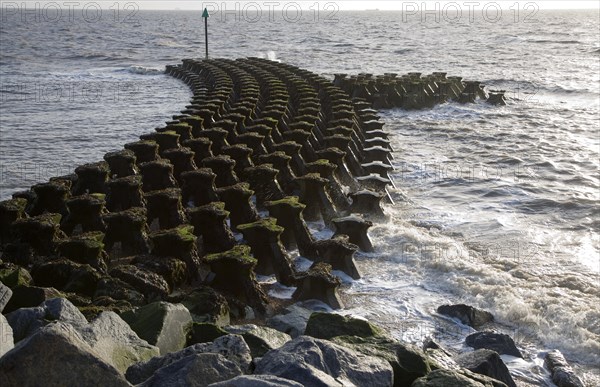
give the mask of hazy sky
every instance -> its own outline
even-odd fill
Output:
[[[536,1],[522,0],[463,0],[449,1],[445,0],[431,1],[416,0],[412,1],[396,0],[343,0],[339,1],[319,0],[300,1],[296,0],[259,0],[253,1],[243,0],[233,1],[229,0],[225,1],[221,0],[210,1],[196,0],[57,0],[18,0],[12,1],[0,0],[0,4],[5,7],[9,4],[21,4],[26,3],[28,7],[32,7],[36,4],[52,3],[57,4],[68,3],[75,4],[75,8],[80,8],[89,3],[95,3],[100,4],[102,8],[108,8],[119,2],[120,6],[133,3],[138,9],[191,10],[197,10],[202,9],[206,6],[216,9],[222,9],[225,2],[225,9],[235,9],[237,3],[241,9],[245,6],[264,9],[266,10],[270,7],[281,8],[286,6],[295,7],[299,4],[302,9],[322,9],[326,6],[331,7],[331,3],[340,10],[360,10],[369,9],[392,10],[402,10],[403,8],[416,6],[420,8],[424,2],[426,9],[434,9],[436,2],[442,7],[447,4],[452,3],[462,8],[474,7],[479,10],[488,4],[494,3],[505,9],[514,8],[516,3],[521,10],[534,5],[540,9],[582,9],[589,8],[596,9],[600,8],[600,1],[593,0],[560,1],[540,0]]]

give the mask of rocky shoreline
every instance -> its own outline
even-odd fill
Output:
[[[191,102],[173,120],[104,157],[105,161],[79,166],[73,175],[55,177],[0,204],[0,378],[3,386],[340,386],[517,386],[499,355],[523,356],[510,337],[484,329],[494,316],[465,305],[442,305],[437,312],[480,330],[468,336],[465,343],[475,351],[455,356],[430,340],[419,346],[398,341],[371,322],[333,312],[344,307],[338,293],[341,282],[334,272],[339,270],[355,280],[362,276],[353,259],[355,253],[374,251],[367,229],[387,216],[381,205],[392,200],[389,194],[392,148],[374,105],[385,107],[383,100],[391,96],[414,107],[415,99],[394,85],[395,74],[364,83],[365,75],[354,85],[341,75],[333,82],[295,66],[254,58],[234,60],[184,60],[180,66],[167,66],[167,73],[186,82],[194,92]],[[472,100],[481,88],[437,73],[425,78],[413,74],[396,84],[419,85],[429,104],[453,98]],[[558,386],[583,386],[559,352],[550,352],[545,362]],[[279,284],[293,290],[292,301],[271,297],[267,284],[259,282],[257,275],[274,277]],[[321,221],[336,232],[330,240],[316,240],[305,221]],[[307,270],[299,272],[290,253],[294,251],[315,263]],[[373,99],[379,82],[388,87]]]

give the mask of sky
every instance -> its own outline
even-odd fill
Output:
[[[449,1],[445,0],[431,1],[416,0],[412,1],[396,0],[341,0],[337,1],[323,0],[260,0],[250,1],[246,0],[230,1],[216,0],[212,1],[196,0],[80,0],[18,0],[12,1],[0,0],[0,4],[4,7],[14,4],[25,4],[29,7],[33,8],[35,4],[41,5],[53,3],[58,5],[70,3],[76,8],[84,7],[89,3],[100,4],[101,8],[108,8],[118,3],[122,6],[133,3],[137,9],[160,10],[199,10],[205,7],[212,9],[235,9],[237,3],[240,8],[247,7],[253,7],[267,10],[271,7],[278,9],[285,7],[299,7],[303,9],[331,9],[335,7],[340,10],[363,10],[368,9],[391,10],[411,10],[415,7],[422,8],[425,3],[424,9],[435,9],[436,3],[442,8],[445,6],[478,9],[487,6],[499,6],[503,9],[513,9],[517,5],[521,10],[536,7],[540,9],[600,9],[600,1],[596,0],[555,1],[545,0],[509,0],[461,0]]]

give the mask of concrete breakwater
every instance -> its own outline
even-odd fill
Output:
[[[181,65],[167,67],[167,73],[187,83],[194,93],[189,105],[164,126],[140,136],[140,140],[105,155],[104,161],[79,166],[72,175],[56,177],[0,203],[0,282],[1,337],[0,378],[9,385],[98,385],[182,385],[282,385],[431,386],[435,385],[510,386],[515,384],[497,353],[520,354],[511,339],[490,333],[472,338],[479,352],[467,359],[455,359],[431,340],[419,347],[397,341],[367,321],[325,312],[344,307],[338,293],[341,280],[331,272],[338,269],[356,280],[362,276],[352,257],[358,251],[374,251],[367,229],[386,216],[382,205],[389,200],[391,153],[388,135],[369,101],[346,92],[323,77],[290,65],[253,58],[235,60],[184,60]],[[494,316],[464,306],[450,306],[439,312],[479,328],[492,320]],[[294,288],[292,306],[269,296],[267,286],[258,282],[257,275],[274,276],[280,284]],[[336,232],[330,240],[317,240],[305,221],[322,221]],[[315,263],[306,271],[298,272],[289,252],[296,251]],[[577,381],[567,370],[561,376]]]

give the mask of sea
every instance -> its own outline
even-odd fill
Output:
[[[332,79],[335,73],[440,72],[483,82],[488,90],[505,90],[507,105],[445,103],[426,110],[389,109],[380,112],[394,148],[392,202],[385,205],[388,220],[374,225],[369,232],[377,251],[355,257],[364,277],[356,281],[345,278],[342,293],[347,312],[388,328],[394,336],[419,345],[429,337],[455,352],[468,351],[463,339],[474,330],[435,313],[440,304],[466,303],[494,313],[493,329],[512,335],[524,354],[524,359],[502,356],[520,385],[553,386],[543,364],[544,353],[558,348],[590,386],[600,386],[600,174],[600,15],[598,10],[544,11],[523,2],[502,10],[485,2],[473,9],[457,5],[422,13],[417,2],[403,12],[384,11],[340,12],[334,3],[316,2],[303,11],[291,2],[280,11],[265,3],[221,9],[213,2],[208,23],[210,57],[261,57],[293,64]],[[191,95],[185,83],[163,74],[166,65],[179,63],[184,58],[204,58],[204,24],[200,11],[142,11],[135,2],[81,3],[83,10],[62,3],[25,10],[21,3],[3,2],[0,29],[0,200],[54,176],[71,173],[80,164],[102,160],[103,155],[162,125],[186,106]],[[320,238],[332,235],[321,223],[309,225]],[[290,289],[275,287],[275,296],[286,297]]]

